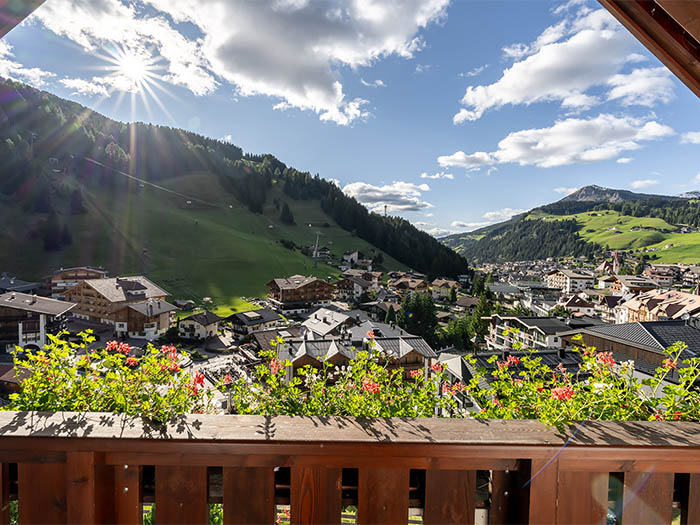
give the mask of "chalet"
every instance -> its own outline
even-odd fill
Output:
[[[595,312],[601,320],[607,323],[615,323],[616,318],[615,314],[618,303],[622,300],[623,296],[600,296],[594,307]]]
[[[70,268],[61,268],[44,278],[44,285],[49,292],[51,297],[65,299],[65,291],[75,286],[84,280],[97,279],[103,279],[108,277],[108,273],[105,269],[89,266],[82,266]]]
[[[310,334],[315,339],[322,339],[338,337],[343,329],[355,324],[355,319],[349,315],[325,308],[321,308],[315,312],[306,320],[302,324],[306,331],[306,334]]]
[[[307,311],[314,307],[329,304],[333,297],[335,289],[332,285],[318,278],[299,275],[294,275],[288,278],[277,278],[268,282],[268,298],[275,308],[284,313],[299,313]]]
[[[358,259],[355,264],[354,266],[359,269],[363,269],[369,272],[373,271],[372,270],[373,260],[371,259]]]
[[[648,278],[656,282],[658,286],[667,288],[672,286],[674,281],[674,274],[672,271],[659,269],[657,268],[649,267],[644,269],[643,276]]]
[[[343,261],[348,267],[352,268],[358,260],[362,259],[364,257],[362,253],[356,250],[352,251],[346,251],[343,255]]]
[[[594,304],[587,301],[578,295],[574,295],[564,302],[563,305],[566,310],[571,313],[580,313],[586,315],[594,315],[595,311]]]
[[[411,295],[415,293],[423,293],[429,291],[429,285],[423,278],[401,277],[391,281],[388,283],[389,289],[401,294],[407,293]]]
[[[451,290],[453,289],[456,290],[460,289],[460,285],[457,281],[445,279],[436,279],[432,281],[431,286],[432,295],[434,300],[440,300],[444,301],[449,299]]]
[[[223,319],[210,311],[204,310],[204,311],[196,313],[186,318],[180,319],[178,323],[178,334],[181,338],[195,340],[203,340],[218,335],[219,324]]]
[[[0,293],[13,292],[29,293],[30,294],[36,293],[39,289],[41,285],[40,283],[30,282],[22,280],[10,276],[4,272],[0,276]]]
[[[579,320],[572,319],[567,321],[552,317],[541,317],[497,314],[483,318],[489,321],[486,343],[489,350],[508,350],[513,349],[516,343],[520,343],[526,348],[537,350],[557,348],[561,347],[561,341],[560,334],[572,330],[572,324],[578,327],[601,323],[591,318]],[[512,330],[517,328],[517,332]]]
[[[625,295],[631,293],[643,292],[658,288],[659,286],[657,282],[644,276],[616,275],[616,280],[610,284],[610,288],[613,293]]]
[[[387,315],[392,308],[396,315],[402,307],[398,302],[382,301],[377,300],[377,301],[363,303],[358,307],[362,310],[367,312],[371,318],[377,321],[384,321]]]
[[[64,291],[66,298],[77,305],[71,312],[74,317],[85,320],[114,326],[115,334],[119,337],[131,337],[151,340],[165,333],[170,325],[170,314],[178,308],[164,300],[168,293],[143,276],[124,277],[83,280],[77,285]]]
[[[383,273],[379,271],[369,271],[359,268],[352,269],[348,269],[342,273],[342,277],[352,277],[350,276],[358,277],[370,282],[377,287],[381,285]]]
[[[270,308],[264,308],[245,312],[241,312],[230,315],[227,319],[231,324],[233,331],[240,335],[247,335],[258,331],[267,330],[277,325],[282,321],[282,317],[276,312]]]
[[[460,297],[459,296],[455,304],[455,309],[459,311],[463,311],[471,315],[478,304],[479,298],[467,295],[464,295]]]
[[[594,277],[589,274],[566,269],[550,271],[546,276],[547,287],[556,288],[567,294],[573,293],[586,288],[592,288],[594,285]]]
[[[616,323],[642,322],[666,320],[678,320],[686,318],[700,318],[700,295],[674,290],[667,291],[661,290],[652,290],[632,297],[616,306]]]
[[[598,278],[598,288],[601,289],[609,289],[614,282],[616,281],[616,277],[612,275],[604,275]]]
[[[668,357],[663,351],[678,341],[685,343],[689,347],[682,353],[681,360],[700,355],[700,330],[689,325],[683,321],[657,321],[655,322],[635,322],[620,324],[605,324],[577,329],[561,334],[565,344],[569,346],[579,346],[581,342],[572,339],[577,335],[582,335],[584,345],[596,347],[599,352],[612,352],[614,358],[618,363],[630,360],[634,361],[635,369],[650,375],[655,373],[656,368],[663,366],[664,360]],[[670,370],[667,380],[674,382],[678,382],[678,370]]]
[[[373,283],[357,276],[351,275],[342,279],[334,284],[335,288],[335,298],[344,301],[356,302],[362,299],[370,290],[378,288]]]
[[[11,349],[16,345],[38,349],[43,348],[47,341],[47,333],[56,333],[65,328],[66,314],[76,306],[77,304],[18,292],[8,292],[0,295],[0,349]]]

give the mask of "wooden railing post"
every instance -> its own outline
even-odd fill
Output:
[[[550,525],[556,522],[556,506],[558,490],[559,462],[556,458],[550,461],[547,459],[533,459],[531,463],[530,497],[529,522],[532,525]]]
[[[104,455],[93,452],[68,452],[66,458],[66,485],[67,519],[69,523],[83,524],[106,523],[114,513],[113,500],[113,485],[114,479],[111,473],[112,467],[104,465]]]
[[[368,524],[392,524],[408,522],[409,470],[404,468],[359,468],[358,507],[357,521],[359,525]]]
[[[19,523],[26,525],[51,523],[60,524],[67,522],[66,503],[66,463],[18,463],[18,505]]]
[[[624,483],[623,523],[667,524],[671,522],[672,514],[673,491],[674,475],[670,473],[646,472],[625,472]]]
[[[275,498],[274,471],[272,467],[223,467],[223,498],[224,504],[223,508],[225,524],[244,524],[273,523],[275,519]]]
[[[208,524],[209,519],[207,467],[194,466],[172,466],[156,465],[155,511],[156,523],[179,524],[179,523],[191,525]]]
[[[141,522],[142,518],[142,467],[138,465],[123,464],[114,466],[114,510],[115,522],[119,524],[133,525]]]
[[[291,470],[291,522],[309,524],[341,524],[342,505],[341,482],[342,471],[340,468],[312,467],[297,467],[293,466]]]
[[[424,516],[423,520],[426,525],[435,524],[473,524],[475,519],[476,479],[476,472],[472,470],[438,470],[428,469],[426,473],[426,484]]]

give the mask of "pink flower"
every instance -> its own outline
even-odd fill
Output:
[[[276,359],[272,359],[270,363],[270,368],[272,375],[276,375],[283,367],[281,362],[280,361]]]
[[[563,401],[571,399],[573,397],[574,393],[573,387],[569,386],[559,387],[551,389],[551,398],[554,399]]]
[[[118,346],[119,343],[115,340],[113,340],[106,343],[106,350],[110,351],[114,351],[117,350]]]
[[[414,379],[415,379],[421,376],[422,375],[422,371],[417,369],[413,370],[412,369],[409,373],[409,376]]]
[[[205,378],[203,374],[199,371],[197,371],[194,377],[193,382],[195,385],[203,386]]]
[[[682,415],[683,415],[682,412],[678,411],[675,411],[672,416],[673,420],[677,420],[681,419]]]
[[[138,363],[137,359],[134,359],[136,358],[130,356],[130,357],[127,358],[125,362],[128,366],[136,366]]]
[[[230,374],[226,374],[223,379],[224,384],[229,384],[233,382],[232,378]]]
[[[129,354],[129,353],[131,349],[130,345],[127,343],[120,343],[116,351],[125,355]]]
[[[362,381],[361,387],[363,391],[369,392],[374,394],[379,393],[381,389],[380,385],[376,382],[372,381],[371,378],[365,377]]]
[[[443,369],[442,365],[438,363],[432,365],[432,370],[437,373],[442,371]]]
[[[601,352],[596,355],[596,359],[598,362],[602,364],[611,366],[615,364],[615,361],[612,356],[612,352]]]
[[[366,334],[366,337],[370,339],[374,339],[375,336],[373,331],[372,330],[368,330]]]
[[[664,368],[676,370],[674,369],[677,369],[677,363],[668,358],[664,360],[663,364]]]
[[[520,360],[516,357],[509,354],[505,361],[501,362],[502,361],[498,361],[497,364],[499,369],[503,369],[508,367],[512,365],[516,365],[520,364]]]

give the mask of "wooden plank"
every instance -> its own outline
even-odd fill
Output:
[[[473,524],[475,517],[476,481],[476,471],[448,470],[436,470],[432,469],[426,471],[425,503],[423,520],[425,524]]]
[[[90,524],[99,522],[96,507],[95,453],[89,452],[69,452],[67,456],[66,469],[66,486],[67,518],[69,523],[84,524]]]
[[[566,471],[560,469],[558,480],[557,523],[603,523],[607,513],[609,478],[609,473],[601,473]]]
[[[306,467],[292,466],[291,473],[291,517],[292,523],[321,523],[326,524],[341,523],[342,502],[341,485],[342,468]]]
[[[700,474],[690,474],[689,485],[688,505],[687,512],[687,524],[700,524]]]
[[[246,524],[271,523],[275,522],[274,475],[273,467],[263,468],[234,468],[224,467],[223,472],[223,508],[225,524]]]
[[[672,515],[672,508],[674,475],[670,473],[663,473],[653,472],[645,473],[627,472],[624,476],[623,514],[622,519],[624,523],[667,524],[671,523]]]
[[[531,477],[529,485],[530,495],[529,524],[534,525],[539,524],[548,525],[556,522],[556,507],[558,483],[558,459],[550,460],[532,460],[531,469]]]
[[[389,524],[408,523],[409,470],[405,469],[385,468],[360,468],[359,473],[358,500],[358,508],[357,521],[358,525],[369,524]]]
[[[142,467],[138,465],[126,464],[114,465],[114,512],[115,522],[121,524],[137,524],[141,522],[142,516]]]
[[[155,473],[156,486],[155,491],[155,508],[156,523],[208,524],[209,520],[207,467],[197,467],[183,466],[179,467],[163,466],[156,466]]]
[[[18,491],[19,521],[22,525],[51,523],[58,524],[67,522],[66,501],[66,465],[59,463],[33,463],[29,464],[18,463]]]
[[[2,524],[10,524],[10,481],[9,464],[5,463],[0,464],[0,520]]]

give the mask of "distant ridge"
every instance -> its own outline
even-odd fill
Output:
[[[685,197],[686,194],[677,196],[637,193],[632,191],[608,188],[595,185],[588,185],[561,199],[559,202],[609,202],[614,203],[628,201],[637,201],[649,199],[675,200],[689,198],[698,198],[699,192],[689,192],[697,195]]]

